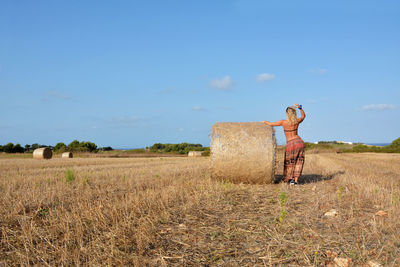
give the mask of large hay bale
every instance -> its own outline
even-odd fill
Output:
[[[50,148],[46,147],[42,147],[42,148],[35,149],[33,153],[33,158],[38,159],[51,159],[52,157],[52,150]]]
[[[211,151],[211,172],[212,178],[220,180],[228,180],[234,183],[249,183],[253,184],[264,183],[271,183],[274,181],[275,163],[275,154],[276,142],[274,128],[261,122],[229,123],[227,122],[215,123],[212,128]]]
[[[62,153],[62,156],[60,157],[65,158],[73,158],[73,156],[72,152],[66,152]]]
[[[189,151],[188,154],[189,157],[201,157],[202,155],[202,151]]]

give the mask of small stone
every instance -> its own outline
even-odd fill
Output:
[[[338,256],[339,255],[335,252],[333,252],[329,250],[326,251],[326,256],[329,258],[334,258]]]
[[[312,191],[316,191],[316,186],[315,184],[312,188]]]
[[[334,260],[335,267],[347,267],[351,266],[352,261],[351,260],[350,258],[337,258],[337,256]]]
[[[186,228],[186,225],[184,224],[179,224],[179,227],[182,228]]]
[[[386,212],[382,210],[381,210],[377,212],[376,211],[375,215],[383,217],[387,217],[388,216],[387,212]]]
[[[381,267],[383,266],[379,263],[375,261],[368,261],[367,264],[368,267]]]
[[[331,209],[331,210],[325,213],[324,216],[329,217],[335,217],[337,215],[337,211],[335,209]]]

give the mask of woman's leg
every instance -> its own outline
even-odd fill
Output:
[[[288,182],[293,179],[294,172],[295,166],[295,161],[292,155],[291,151],[285,151],[284,168],[284,175],[285,179],[283,180],[286,182]]]
[[[298,182],[298,179],[301,175],[303,169],[305,158],[304,148],[302,149],[300,149],[297,156],[294,168],[294,178],[295,182]]]

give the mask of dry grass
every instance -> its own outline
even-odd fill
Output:
[[[0,266],[25,265],[35,265],[68,266],[72,265],[201,266],[276,266],[280,265],[303,266],[321,266],[327,262],[330,251],[351,259],[356,266],[363,265],[369,260],[374,260],[385,266],[398,266],[400,255],[399,213],[400,199],[400,155],[390,154],[325,154],[307,155],[302,186],[290,187],[284,184],[260,185],[238,185],[209,179],[209,158],[110,158],[77,158],[65,160],[57,158],[47,161],[39,161],[31,159],[0,158]],[[338,216],[331,218],[324,217],[324,213],[333,208],[337,210]],[[389,214],[383,217],[374,214],[381,209]]]

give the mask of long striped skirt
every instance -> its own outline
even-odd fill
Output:
[[[289,180],[297,178],[301,176],[305,158],[304,152],[305,150],[305,145],[302,139],[299,137],[289,141],[288,140],[285,151],[284,168],[284,172],[285,182],[288,182]]]

